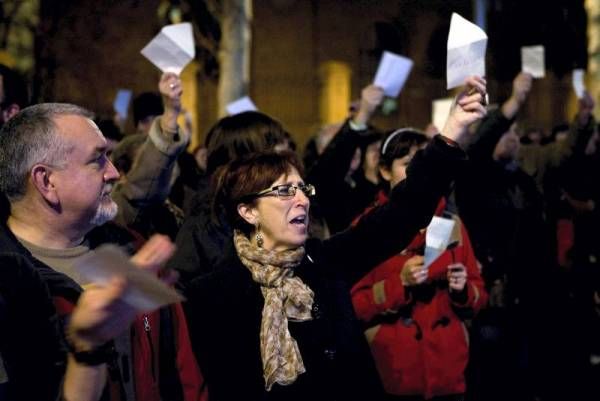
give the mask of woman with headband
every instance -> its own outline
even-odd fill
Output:
[[[383,261],[352,288],[352,301],[358,316],[367,326],[365,334],[389,400],[418,400],[441,399],[451,401],[462,401],[465,391],[464,373],[468,360],[468,335],[463,320],[471,316],[487,303],[487,297],[467,233],[457,216],[444,214],[445,204],[444,198],[440,197],[436,214],[452,218],[454,226],[448,248],[427,267],[424,263],[424,256],[426,229],[419,232],[407,248]],[[391,192],[407,178],[407,169],[413,158],[428,144],[425,134],[412,128],[405,128],[390,133],[383,142],[380,157],[380,174],[389,185]],[[389,203],[389,193],[382,191],[378,196],[376,207]],[[372,212],[370,208],[358,221],[357,225]]]

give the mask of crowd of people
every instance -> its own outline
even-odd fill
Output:
[[[135,133],[124,135],[119,121],[99,117],[76,105],[58,103],[28,104],[26,86],[14,71],[1,66],[0,133],[0,400],[212,401],[255,400],[450,400],[591,400],[599,397],[600,349],[600,244],[594,230],[598,216],[600,160],[598,128],[593,115],[594,101],[586,92],[571,123],[559,126],[546,138],[539,129],[523,132],[516,121],[532,87],[532,75],[520,73],[514,78],[511,96],[496,108],[487,105],[487,81],[471,76],[458,93],[444,126],[422,130],[410,126],[382,133],[370,121],[385,97],[382,88],[369,84],[345,122],[324,128],[299,155],[291,136],[280,122],[257,110],[221,118],[206,135],[204,145],[188,154],[190,127],[178,127],[183,86],[177,74],[163,73],[156,93],[143,93],[134,100]],[[128,253],[133,264],[181,291],[186,301],[148,312],[137,310],[125,297],[132,283],[118,273],[107,283],[90,282],[78,269],[78,262],[103,244],[116,244]],[[454,223],[448,243],[432,260],[428,253],[429,224],[435,216]]]

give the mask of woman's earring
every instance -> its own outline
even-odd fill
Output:
[[[264,243],[264,239],[260,231],[260,225],[258,222],[256,226],[255,235],[256,243],[259,248],[263,248],[262,247]]]

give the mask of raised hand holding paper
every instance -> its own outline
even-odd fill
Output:
[[[226,107],[226,111],[229,115],[233,115],[248,111],[257,111],[258,109],[249,97],[245,96],[230,103]]]
[[[373,84],[383,89],[386,96],[393,97],[397,97],[404,85],[413,65],[413,61],[405,57],[386,51],[384,52],[378,68]]]
[[[447,45],[447,89],[451,89],[463,85],[466,78],[470,76],[485,77],[485,57],[488,37],[482,29],[455,13],[452,16]]]
[[[195,47],[192,26],[190,23],[182,23],[165,26],[141,51],[141,54],[147,58],[163,72],[172,72],[179,75],[185,67],[195,56]]]
[[[169,304],[183,301],[185,299],[173,289],[162,282],[152,273],[134,265],[123,251],[114,245],[104,245],[81,258],[75,263],[75,267],[86,281],[93,283],[104,284],[109,282],[113,277],[118,276],[124,277],[127,282],[127,289],[123,298],[125,302],[141,312],[148,312]]]
[[[579,99],[583,98],[585,90],[584,77],[585,71],[582,69],[575,69],[574,71],[573,69],[572,81],[573,87],[577,97]]]
[[[545,64],[544,53],[545,55],[544,47],[540,45],[536,46],[531,46],[521,47],[522,71],[531,74],[533,78],[543,78],[545,75]]]

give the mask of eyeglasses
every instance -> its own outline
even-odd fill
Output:
[[[300,189],[307,197],[311,197],[315,195],[316,191],[315,187],[310,184],[300,184],[296,185],[290,184],[284,184],[282,185],[278,185],[268,189],[264,190],[252,195],[252,197],[259,197],[267,195],[272,192],[275,192],[276,196],[283,199],[291,198],[295,196],[297,189]]]

